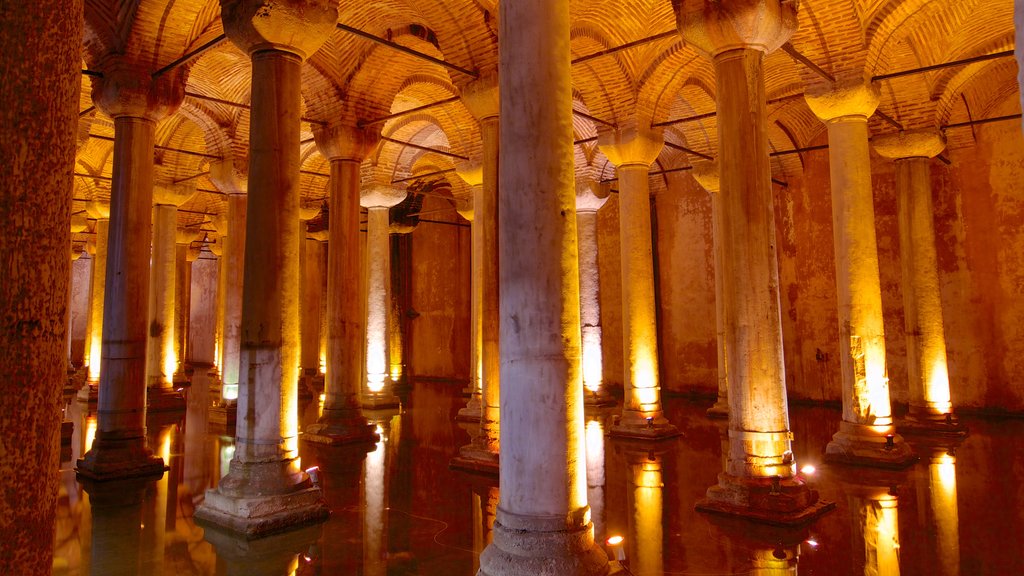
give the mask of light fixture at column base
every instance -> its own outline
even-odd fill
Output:
[[[211,525],[250,540],[319,523],[327,519],[329,512],[320,489],[307,483],[298,486],[296,491],[280,494],[241,496],[227,495],[216,489],[207,490],[204,502],[195,510],[194,517],[197,523]]]
[[[740,518],[768,525],[792,527],[809,524],[834,508],[834,502],[820,500],[817,491],[810,489],[800,476],[785,478],[740,478],[721,472],[718,477],[718,484],[709,488],[705,498],[696,503],[695,509],[700,512]]]
[[[546,527],[536,530],[532,530],[517,526],[511,529],[501,523],[502,512],[499,508],[498,519],[494,522],[492,543],[485,548],[480,557],[480,569],[476,576],[537,576],[543,574],[556,574],[560,576],[609,576],[611,565],[601,547],[594,542],[593,527],[590,523],[575,529],[552,530]]]
[[[78,477],[100,482],[133,478],[160,478],[168,468],[160,456],[154,456],[146,446],[144,439],[138,438],[122,440],[110,440],[97,437],[91,448],[83,457],[78,459],[76,466],[76,473]]]
[[[918,413],[913,409],[901,420],[897,424],[897,430],[902,434],[920,436],[952,437],[957,438],[967,436],[969,428],[961,423],[955,414],[931,414],[926,412]]]
[[[845,421],[840,423],[840,429],[826,447],[825,462],[876,467],[891,469],[900,469],[910,466],[918,460],[917,456],[901,436],[891,433],[881,433],[871,426],[853,424]]]

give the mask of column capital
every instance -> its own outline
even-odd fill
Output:
[[[377,185],[373,185],[361,189],[360,196],[360,205],[365,208],[390,208],[402,202],[407,197],[407,192],[403,189],[399,189],[392,186]]]
[[[87,228],[88,224],[87,218],[86,218],[80,214],[76,214],[71,217],[70,230],[72,234],[83,232]]]
[[[299,208],[299,217],[300,221],[305,222],[313,219],[320,213],[321,207],[320,201],[301,201]]]
[[[945,149],[946,139],[938,129],[921,129],[877,136],[872,139],[872,145],[877,153],[886,158],[895,160],[918,157],[923,158],[935,157]]]
[[[210,162],[208,178],[216,187],[220,191],[228,195],[237,194],[246,194],[248,187],[248,163],[240,161],[231,153],[228,157]]]
[[[174,184],[172,183],[155,185],[153,191],[153,204],[174,206],[175,208],[179,207],[188,201],[196,194],[195,179],[185,183]]]
[[[711,194],[718,194],[720,191],[720,173],[717,161],[702,161],[694,163],[691,174],[698,184]]]
[[[219,236],[222,238],[227,236],[228,232],[228,220],[226,215],[221,214],[215,216],[211,219],[211,223]]]
[[[361,162],[370,155],[381,139],[378,131],[340,124],[313,125],[313,136],[318,149],[322,155],[330,161],[336,161],[347,160]]]
[[[186,262],[190,263],[196,261],[200,256],[203,248],[189,245],[189,246],[186,252]]]
[[[175,243],[189,245],[194,241],[199,240],[202,236],[203,233],[197,228],[178,227],[176,230]]]
[[[712,58],[729,51],[740,49],[753,49],[768,53],[777,49],[789,39],[797,27],[797,2],[792,0],[720,0],[715,2],[704,0],[672,0],[676,15],[677,25],[681,35],[686,42]]]
[[[472,187],[483,185],[483,168],[482,163],[478,160],[462,161],[455,165],[457,175],[467,184]]]
[[[459,215],[469,222],[473,222],[475,214],[473,196],[467,197],[456,197],[456,210]]]
[[[651,128],[648,122],[637,119],[632,119],[624,125],[615,129],[604,127],[598,128],[598,144],[601,151],[617,168],[630,165],[644,165],[648,167],[656,160],[664,146],[664,137],[662,128]]]
[[[338,19],[337,0],[222,0],[221,5],[223,28],[228,38],[239,48],[250,55],[259,51],[274,50],[292,53],[304,60],[313,55],[327,40],[335,29]]]
[[[98,220],[109,220],[110,216],[110,202],[105,200],[91,200],[86,203],[86,212],[88,213],[89,217]]]
[[[314,240],[321,242],[327,242],[329,239],[329,230],[325,229],[314,231],[307,231],[306,238]]]
[[[610,190],[598,181],[592,178],[585,177],[577,179],[575,188],[576,194],[576,209],[577,213],[596,213],[606,202],[610,195]]]
[[[104,62],[102,69],[103,77],[92,78],[91,98],[96,107],[111,118],[128,117],[144,118],[154,122],[159,121],[175,113],[183,101],[188,72],[188,66],[181,66],[156,78],[141,65],[130,61],[126,58],[114,58]]]
[[[475,80],[467,84],[462,88],[460,96],[465,106],[478,121],[498,117],[500,113],[500,107],[499,86],[497,73],[492,71],[483,74]]]
[[[211,253],[218,257],[223,257],[223,243],[224,237],[220,236],[215,242],[208,243],[207,247]]]
[[[821,87],[817,86],[808,87],[804,95],[806,101],[810,109],[818,118],[827,123],[848,117],[856,117],[867,119],[873,114],[879,104],[880,96],[878,85],[865,78],[858,78],[847,81],[839,82]]]

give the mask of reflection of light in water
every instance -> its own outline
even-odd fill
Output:
[[[958,576],[960,571],[959,533],[955,457],[948,453],[943,453],[932,457],[929,466],[930,503],[935,530],[939,572],[942,576]]]
[[[86,423],[85,444],[85,451],[88,452],[91,448],[95,439],[97,428],[97,416],[89,416]]]
[[[864,519],[865,559],[865,573],[883,576],[899,576],[899,547],[897,501],[896,496],[885,494],[877,499],[865,501],[863,508]]]
[[[296,576],[298,571],[299,565],[299,555],[296,555],[289,564],[288,569],[288,576]]]
[[[637,574],[663,574],[663,530],[662,526],[663,504],[662,465],[660,460],[643,458],[641,462],[632,464],[633,476],[633,529],[630,534],[631,547],[635,554],[630,558],[631,570]]]
[[[587,423],[585,428],[586,450],[586,476],[588,488],[588,502],[590,506],[594,525],[595,538],[600,539],[604,533],[604,499],[605,471],[605,457],[604,434],[602,422],[596,419]]]
[[[796,576],[797,572],[799,551],[799,547],[779,547],[773,548],[765,547],[751,551],[751,569],[749,573],[752,576]]]
[[[319,394],[318,403],[318,418],[322,417],[324,407],[325,399],[325,394]]]
[[[384,484],[385,460],[385,436],[381,426],[377,424],[376,431],[380,436],[381,440],[377,442],[374,451],[367,454],[364,464],[364,493],[365,501],[364,524],[364,575],[369,576],[381,576],[385,574],[387,566],[383,556],[383,545],[385,513],[385,488]]]

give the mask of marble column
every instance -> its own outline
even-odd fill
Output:
[[[95,106],[114,119],[115,133],[110,212],[110,226],[103,315],[102,366],[98,398],[98,428],[93,448],[78,461],[78,475],[97,480],[130,477],[161,476],[164,470],[164,461],[149,450],[146,438],[146,372],[148,325],[148,297],[150,286],[150,252],[147,240],[151,239],[154,167],[153,163],[156,123],[174,112],[184,98],[185,70],[177,70],[152,81],[148,71],[133,68],[130,62],[115,60],[104,70],[102,79],[94,81],[92,95]]]
[[[192,264],[198,257],[200,252],[199,247],[192,247],[190,243],[201,238],[195,229],[183,228],[178,228],[176,232],[175,261],[175,311],[174,315],[175,337],[175,356],[178,360],[173,379],[175,383],[188,384],[190,371],[186,375],[186,365],[191,366],[189,344],[191,305]]]
[[[826,461],[900,468],[916,460],[916,456],[902,438],[895,435],[892,416],[885,353],[884,325],[876,239],[868,141],[868,119],[876,108],[879,100],[877,87],[861,78],[834,84],[823,90],[816,86],[808,87],[805,97],[809,107],[827,126],[835,253],[843,401],[843,422],[826,449]]]
[[[89,201],[86,206],[87,212],[91,218],[95,219],[95,248],[91,281],[90,299],[84,361],[87,368],[87,387],[83,387],[78,396],[80,400],[96,401],[102,364],[101,354],[103,327],[103,312],[106,284],[106,268],[109,238],[110,203],[102,201]]]
[[[227,278],[226,271],[226,263],[224,257],[224,245],[227,236],[223,234],[214,242],[207,245],[210,251],[217,259],[215,299],[214,306],[214,351],[213,359],[214,369],[209,374],[216,377],[215,384],[220,388],[217,404],[223,405],[222,366],[223,335],[226,282]]]
[[[74,244],[69,241],[70,264],[69,269],[67,294],[68,304],[65,315],[65,321],[67,328],[65,343],[67,360],[67,370],[69,375],[75,372],[75,369],[72,358],[72,324],[71,320],[73,299],[72,294],[74,282],[74,262],[78,260],[82,254],[82,250],[76,250]],[[71,216],[70,234],[76,234],[82,232],[87,228],[87,220],[81,215]]]
[[[175,318],[177,294],[176,268],[177,216],[178,207],[188,201],[195,193],[194,187],[177,187],[157,186],[152,193],[154,198],[152,248],[150,265],[149,322],[147,353],[147,407],[150,412],[185,411],[184,398],[175,390],[174,375],[178,367],[175,345],[176,341]]]
[[[366,290],[365,373],[365,386],[361,399],[362,407],[369,409],[384,409],[398,407],[399,401],[393,393],[388,371],[389,366],[388,357],[389,328],[388,313],[391,307],[390,298],[390,256],[389,209],[405,199],[407,191],[388,186],[372,186],[361,191],[360,203],[367,211],[366,266]]]
[[[315,378],[320,375],[320,342],[321,280],[323,276],[321,245],[318,240],[308,237],[306,233],[306,219],[300,226],[302,262],[302,273],[301,278],[303,295],[301,301],[301,365],[303,377]],[[313,216],[319,213],[319,206]]]
[[[927,453],[929,454],[927,496],[928,508],[928,533],[934,535],[934,545],[935,569],[933,573],[939,576],[960,576],[961,557],[960,552],[958,508],[955,447],[951,446],[930,446]]]
[[[877,137],[872,143],[876,151],[883,157],[895,160],[903,295],[909,389],[909,413],[898,426],[901,431],[958,435],[967,433],[954,414],[951,398],[934,227],[934,215],[930,176],[930,158],[938,155],[945,147],[945,138],[936,130],[921,130]]]
[[[576,241],[569,2],[565,0],[524,0],[499,3],[499,43],[502,127],[500,137],[500,188],[514,193],[498,195],[500,222],[498,231],[501,328],[500,332],[501,424],[500,497],[494,525],[493,541],[480,556],[480,576],[555,574],[566,576],[605,575],[609,569],[607,558],[594,539],[587,494],[582,384],[580,358],[579,279]]]
[[[722,245],[722,198],[720,192],[720,176],[717,163],[709,161],[694,163],[691,173],[694,178],[709,194],[711,203],[712,223],[712,247],[714,268],[716,326],[717,368],[717,400],[706,412],[710,418],[728,418],[729,411],[728,396],[728,357],[725,332],[726,320],[726,308],[723,278],[724,268]]]
[[[328,213],[327,280],[325,319],[327,344],[324,401],[323,411],[317,422],[307,428],[302,436],[304,440],[324,444],[369,443],[377,441],[375,429],[362,414],[360,396],[363,373],[365,346],[363,306],[361,302],[360,227],[360,163],[377,144],[379,135],[349,126],[331,125],[315,128],[314,135],[320,153],[330,161],[331,173]]]
[[[226,224],[227,230],[222,251],[221,263],[223,271],[223,312],[221,328],[220,368],[222,387],[222,400],[233,410],[239,394],[241,353],[244,273],[244,264],[246,260],[246,251],[248,195],[232,193],[228,195]]]
[[[229,471],[216,488],[207,491],[204,503],[196,509],[195,518],[253,538],[323,520],[329,515],[321,490],[300,467],[298,455],[298,274],[301,81],[302,62],[318,50],[334,30],[338,15],[336,2],[284,0],[269,5],[259,0],[243,0],[222,6],[222,19],[227,37],[251,57],[252,66],[249,182],[244,274],[241,357],[235,448]]]
[[[216,354],[216,320],[218,273],[219,263],[217,258],[208,253],[197,250],[193,253],[190,249],[189,259],[195,254],[196,258],[191,262],[191,278],[188,331],[189,339],[187,350],[189,362],[198,367],[211,368],[215,366]]]
[[[697,506],[702,511],[734,515],[779,524],[808,522],[834,505],[818,501],[818,496],[797,472],[792,450],[785,385],[774,218],[769,157],[763,63],[765,56],[783,44],[796,28],[796,5],[776,0],[735,0],[711,4],[678,4],[677,19],[683,40],[712,59],[716,75],[718,134],[723,216],[722,245],[724,268],[722,276],[726,307],[726,347],[728,351],[730,448],[727,467]]]
[[[619,189],[621,277],[622,285],[624,376],[624,396],[622,416],[617,424],[612,426],[610,432],[612,436],[657,439],[678,435],[678,430],[664,417],[658,368],[657,330],[655,304],[654,270],[649,187],[649,170],[664,146],[662,131],[649,128],[649,122],[641,118],[631,118],[615,130],[599,130],[599,148],[616,167]]]
[[[600,300],[600,273],[598,264],[597,213],[607,200],[609,191],[591,178],[577,176],[576,187],[576,216],[578,249],[579,253],[581,318],[582,370],[585,404],[589,406],[603,406],[616,404],[603,385],[602,334]]]
[[[0,247],[0,307],[4,312],[0,330],[0,368],[3,374],[2,392],[5,398],[0,413],[0,447],[4,471],[0,484],[4,495],[0,503],[0,560],[4,572],[15,574],[50,574],[53,566],[60,458],[61,391],[67,377],[65,355],[65,316],[73,182],[82,58],[82,2],[78,0],[44,0],[3,4],[0,43],[0,158],[5,159],[0,165]]]
[[[470,397],[465,406],[459,410],[456,419],[462,422],[479,422],[482,410],[482,318],[481,314],[482,296],[482,255],[481,251],[482,237],[480,225],[476,224],[475,209],[475,198],[478,193],[477,189],[482,183],[482,171],[479,164],[459,167],[459,175],[471,187],[471,193],[468,197],[456,198],[456,211],[471,224],[470,319],[470,367],[468,392]]]

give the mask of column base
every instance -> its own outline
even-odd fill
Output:
[[[73,432],[74,428],[74,423],[69,421],[61,422],[61,427],[60,442],[62,446],[66,445],[70,445],[72,441]]]
[[[892,469],[900,469],[910,466],[918,460],[917,456],[901,436],[895,435],[892,427],[875,427],[855,424],[843,421],[840,425],[840,430],[833,436],[833,440],[826,446],[825,462],[869,466]]]
[[[237,403],[232,401],[227,403],[221,403],[210,407],[208,413],[208,424],[212,427],[222,427],[228,430],[234,430],[237,418]]]
[[[729,411],[728,399],[719,397],[713,405],[706,410],[706,414],[709,418],[724,419],[728,419]]]
[[[389,394],[374,394],[372,395],[362,395],[360,401],[362,408],[368,410],[380,410],[395,409],[400,407],[400,399],[396,396]]]
[[[611,566],[604,551],[595,543],[592,522],[575,529],[559,528],[553,524],[565,525],[565,518],[533,520],[529,517],[517,517],[504,512],[499,508],[493,529],[493,541],[485,548],[480,557],[480,569],[476,576],[536,576],[540,575],[579,576],[608,576]]]
[[[307,375],[299,377],[298,388],[298,399],[308,400],[318,396],[320,392],[324,387],[324,381],[323,376],[317,374]]]
[[[482,447],[472,444],[460,447],[460,453],[450,461],[449,468],[456,470],[491,476],[497,476],[499,473],[499,454]]]
[[[373,444],[379,441],[380,437],[375,430],[375,426],[369,423],[364,417],[354,414],[329,415],[329,411],[325,409],[324,414],[317,422],[307,427],[300,437],[302,441],[323,445],[336,446],[348,444]]]
[[[174,389],[170,389],[162,387],[150,387],[147,391],[147,412],[184,412],[186,409],[186,402],[181,393]]]
[[[584,387],[584,407],[603,407],[614,406],[617,402],[615,398],[607,393],[607,391],[603,388],[595,392]]]
[[[479,396],[472,396],[465,406],[458,411],[456,418],[456,422],[479,422],[481,418],[482,408],[481,400]]]
[[[949,437],[957,438],[966,436],[970,430],[960,422],[954,413],[938,414],[932,414],[925,411],[917,411],[912,408],[908,414],[897,423],[896,428],[901,434],[927,436]]]
[[[190,387],[191,385],[190,375],[187,372],[183,371],[181,372],[177,372],[172,375],[172,384],[175,389],[186,387]]]
[[[663,416],[659,416],[645,419],[633,417],[621,417],[609,428],[609,435],[613,437],[647,440],[659,440],[672,438],[682,435],[680,431]]]
[[[96,404],[98,401],[98,389],[99,383],[97,382],[87,381],[78,391],[76,396],[78,401],[83,403]]]
[[[123,440],[104,439],[97,437],[91,448],[83,457],[78,459],[76,466],[76,473],[78,477],[100,482],[132,478],[160,478],[168,468],[159,456],[154,456],[145,444],[145,439],[135,438]]]
[[[723,472],[718,475],[718,484],[709,488],[705,498],[696,503],[695,508],[699,512],[742,518],[755,522],[777,526],[799,526],[811,523],[836,507],[834,502],[819,500],[817,491],[810,489],[800,476],[785,478],[739,478]]]

